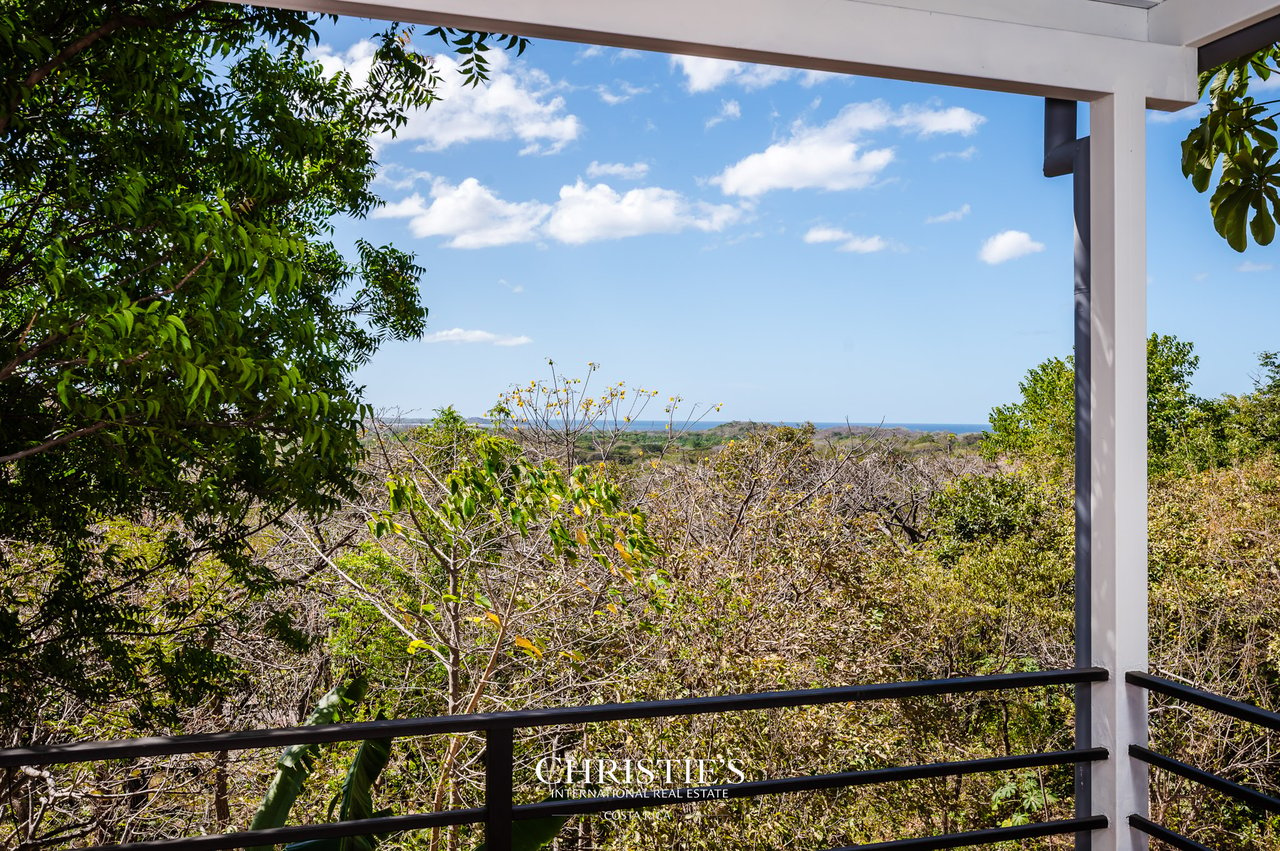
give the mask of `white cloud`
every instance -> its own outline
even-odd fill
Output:
[[[808,231],[803,238],[803,241],[808,244],[816,244],[843,241],[852,237],[853,235],[843,230],[824,226],[815,226]]]
[[[1268,263],[1258,263],[1250,261],[1244,261],[1237,267],[1237,271],[1244,273],[1265,272],[1273,269],[1273,265]]]
[[[638,51],[631,49],[625,49],[609,48],[598,45],[591,45],[579,51],[576,56],[578,61],[606,57],[612,62],[639,58],[643,55]]]
[[[407,190],[420,183],[430,183],[433,176],[428,172],[411,168],[397,163],[391,162],[380,166],[374,179],[374,184],[384,184],[395,190]]]
[[[976,146],[970,146],[962,150],[942,152],[935,154],[930,158],[935,162],[947,160],[947,159],[970,160],[979,152]]]
[[[840,229],[823,226],[815,226],[804,235],[803,240],[807,244],[841,243],[836,250],[857,253],[874,253],[888,248],[888,242],[878,235],[870,236],[860,236]]]
[[[692,228],[704,231],[720,231],[740,217],[742,211],[730,205],[714,205],[690,202],[677,192],[657,187],[634,189],[621,195],[606,184],[587,185],[580,181],[574,185],[562,187],[559,200],[546,226],[547,233],[558,241],[575,244],[655,233],[673,233]]]
[[[626,83],[619,83],[617,92],[602,84],[597,86],[595,90],[602,101],[606,104],[612,106],[627,102],[635,96],[648,93],[649,88],[636,86]]]
[[[375,218],[409,218],[410,231],[417,237],[436,236],[451,237],[446,245],[455,248],[482,248],[531,241],[537,238],[539,227],[550,211],[550,206],[536,202],[508,202],[501,199],[474,178],[468,178],[456,187],[444,180],[437,180],[431,190],[430,204],[417,192],[398,202],[384,206],[373,213]]]
[[[602,183],[589,186],[582,181],[561,187],[559,200],[553,205],[535,201],[507,202],[472,177],[455,186],[440,178],[434,182],[428,199],[417,193],[376,210],[376,218],[408,218],[411,232],[417,237],[446,237],[448,248],[473,249],[529,242],[546,237],[571,245],[657,233],[674,233],[689,229],[718,232],[740,219],[744,211],[735,206],[691,201],[677,191],[656,187],[640,188],[621,193]]]
[[[335,53],[331,46],[323,44],[316,46],[312,58],[319,61],[326,76],[332,76],[344,70],[350,75],[354,84],[362,85],[366,82],[371,69],[376,48],[372,41],[362,39],[343,53]]]
[[[731,99],[722,102],[721,110],[718,114],[707,120],[705,127],[709,129],[724,121],[735,120],[741,117],[741,108],[739,102],[735,99]]]
[[[929,217],[925,220],[926,224],[946,223],[959,221],[968,216],[971,211],[971,206],[967,203],[956,209],[935,216]]]
[[[793,125],[790,139],[770,145],[765,151],[748,156],[712,179],[727,194],[752,197],[777,189],[819,189],[831,191],[866,188],[894,160],[894,148],[884,147],[864,151],[858,139],[868,133],[894,127],[926,137],[941,133],[971,135],[986,118],[962,108],[936,109],[910,105],[896,111],[880,100],[848,105],[827,124],[812,128],[799,121]]]
[[[586,172],[588,177],[594,178],[607,177],[614,177],[629,180],[635,180],[643,177],[649,172],[649,164],[642,162],[638,162],[630,164],[618,163],[603,163],[593,160],[587,167]]]
[[[1157,111],[1148,111],[1148,122],[1159,124],[1168,124],[1184,122],[1198,122],[1207,112],[1207,104],[1197,103],[1183,109],[1171,112]]]
[[[631,98],[627,94],[616,94],[611,91],[605,86],[601,85],[596,90],[602,102],[611,106],[618,105],[625,102]]]
[[[525,345],[532,342],[532,338],[522,335],[517,336],[496,334],[488,331],[456,328],[432,333],[423,337],[423,341],[427,343],[456,343],[487,344],[506,347]]]
[[[576,116],[567,112],[564,99],[553,93],[557,87],[545,73],[521,63],[514,63],[505,51],[492,51],[488,54],[491,80],[478,87],[466,87],[457,71],[459,62],[450,55],[435,55],[434,64],[440,76],[436,100],[429,108],[409,111],[407,123],[397,132],[396,141],[417,141],[421,150],[438,151],[455,145],[484,140],[517,140],[524,143],[521,154],[558,152],[577,138],[581,131],[581,123]],[[315,50],[315,56],[329,74],[345,69],[358,84],[368,78],[375,48],[372,42],[363,39],[341,54],[323,44]],[[381,144],[391,143],[391,137],[383,137]]]
[[[967,136],[972,135],[982,123],[986,121],[985,117],[962,107],[954,107],[939,109],[916,106],[905,106],[894,121],[895,126],[915,131],[922,136],[930,136],[940,134],[957,134]]]
[[[753,197],[773,190],[814,188],[832,191],[865,188],[893,161],[894,152],[890,147],[861,152],[854,142],[833,143],[825,140],[810,138],[770,146],[766,151],[752,155],[730,167],[713,180],[726,194]]]
[[[772,190],[811,188],[830,190],[857,189],[868,186],[892,160],[895,154],[890,147],[863,151],[854,139],[868,131],[886,126],[889,119],[886,108],[878,102],[848,106],[827,125],[813,129],[797,122],[790,139],[770,145],[765,151],[751,155],[729,167],[713,180],[728,195],[756,196]]]
[[[881,251],[888,247],[887,243],[881,236],[876,235],[868,237],[855,237],[836,248],[840,251],[859,253],[872,253]]]
[[[826,78],[814,72],[804,73],[795,69],[703,57],[683,56],[671,56],[671,66],[684,74],[686,90],[693,93],[710,91],[730,83],[748,90],[760,89],[802,74],[805,85],[811,85]]]
[[[852,79],[844,75],[833,72],[820,71],[814,70],[806,70],[801,72],[800,83],[806,87],[812,87],[818,84],[829,80],[841,78]]]
[[[980,259],[987,264],[994,265],[1044,250],[1045,245],[1032,239],[1028,233],[1015,230],[1006,230],[991,237],[984,243],[979,253]]]

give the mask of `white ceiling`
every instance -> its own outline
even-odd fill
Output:
[[[1119,5],[1135,7],[1145,9],[1150,8],[1158,4],[1162,0],[1094,0],[1097,2],[1109,3],[1115,5]]]
[[[322,0],[225,0],[525,35],[632,48],[1082,100],[1122,91],[1141,93],[1149,108],[1176,109],[1196,101],[1197,47],[1280,13],[1280,0],[646,0],[642,3],[589,0]]]

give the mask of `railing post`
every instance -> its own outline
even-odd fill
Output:
[[[1130,814],[1149,815],[1148,766],[1129,757],[1129,744],[1147,744],[1147,701],[1143,689],[1125,683],[1126,671],[1148,669],[1147,535],[1147,465],[1145,101],[1142,93],[1120,81],[1118,91],[1090,102],[1091,277],[1090,296],[1090,466],[1091,646],[1094,664],[1110,670],[1110,680],[1092,686],[1092,745],[1108,748],[1111,759],[1094,765],[1092,788],[1094,811],[1109,818],[1110,828],[1094,835],[1094,851],[1133,851],[1147,848],[1146,835],[1129,827]]]
[[[491,728],[486,731],[485,769],[485,837],[486,851],[512,851],[513,767],[513,752],[514,730],[510,728]]]

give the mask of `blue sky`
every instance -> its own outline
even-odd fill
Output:
[[[723,419],[982,423],[992,406],[1014,399],[1020,377],[1041,359],[1071,351],[1071,179],[1041,177],[1042,101],[1032,98],[536,40],[521,58],[496,56],[492,82],[478,91],[457,88],[448,55],[437,58],[446,81],[441,102],[413,118],[399,139],[379,144],[379,190],[388,205],[369,220],[337,223],[340,245],[364,238],[414,251],[428,271],[422,285],[431,325],[424,341],[388,344],[358,376],[374,405],[423,415],[448,404],[469,415],[482,414],[508,386],[546,376],[548,357],[570,375],[601,363],[599,379],[655,388],[703,404],[723,403]],[[1196,390],[1205,395],[1247,390],[1260,351],[1279,349],[1276,247],[1235,254],[1213,232],[1205,200],[1180,176],[1178,146],[1194,119],[1149,115],[1149,325],[1193,342],[1201,359]],[[317,58],[358,75],[377,23],[347,18],[325,30]]]

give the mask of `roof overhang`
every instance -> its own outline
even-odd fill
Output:
[[[643,3],[608,0],[254,0],[263,5],[634,48],[1078,100],[1091,100],[1122,89],[1140,92],[1150,108],[1172,110],[1196,102],[1197,48],[1280,13],[1280,0],[862,0],[649,0]]]

